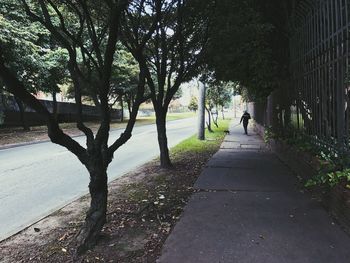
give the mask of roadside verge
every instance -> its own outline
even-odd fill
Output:
[[[172,228],[177,221],[190,195],[195,191],[192,187],[202,168],[210,157],[217,151],[224,137],[229,121],[227,120],[212,134],[207,134],[208,140],[200,143],[194,136],[184,141],[171,150],[173,163],[175,168],[171,170],[165,170],[159,169],[157,161],[153,161],[122,177],[109,184],[108,222],[103,229],[100,242],[93,251],[88,251],[80,260],[84,262],[154,262],[158,256],[163,243]],[[14,236],[0,243],[0,248],[3,258],[0,262],[71,262],[74,257],[74,237],[84,219],[84,214],[89,203],[89,196],[84,196]]]

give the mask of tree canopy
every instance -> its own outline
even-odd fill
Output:
[[[287,17],[285,13],[289,10],[287,6],[288,0],[279,1],[271,0],[266,1],[250,0],[243,1],[237,0],[224,0],[216,2],[215,8],[207,52],[206,60],[209,70],[213,71],[217,80],[233,81],[237,81],[249,91],[250,97],[254,100],[258,100],[267,96],[275,89],[282,85],[288,75],[288,38],[286,21]]]
[[[28,90],[32,92],[44,91],[45,92],[58,92],[57,84],[61,83],[67,75],[66,69],[68,57],[66,51],[54,44],[48,31],[39,23],[34,23],[27,19],[23,7],[19,1],[5,0],[0,2],[0,46],[10,66],[16,74],[19,79],[24,82]]]
[[[198,109],[198,99],[194,96],[192,96],[190,100],[190,102],[188,106],[188,108],[191,112],[192,111],[196,112]]]
[[[123,43],[132,54],[139,64],[141,69],[145,72],[148,86],[150,91],[150,98],[153,104],[156,115],[156,119],[161,166],[165,168],[172,166],[169,156],[166,131],[166,117],[169,104],[176,94],[180,86],[183,82],[188,81],[199,74],[207,41],[210,18],[209,14],[213,3],[210,1],[205,2],[197,0],[179,0],[175,1],[155,0],[148,1],[138,1],[132,2],[131,7],[124,17],[122,25]],[[145,37],[152,36],[148,41],[144,41]],[[139,51],[144,47],[144,52]]]

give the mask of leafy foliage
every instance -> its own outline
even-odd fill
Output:
[[[139,69],[138,64],[133,57],[131,53],[126,50],[124,46],[117,42],[117,50],[113,60],[111,77],[110,84],[110,89],[108,95],[108,100],[111,107],[113,107],[116,103],[122,99],[126,101],[131,108],[136,96],[137,92],[137,88],[139,80]],[[84,97],[85,101],[92,101],[96,98],[96,94],[92,85],[85,85],[81,87],[81,92]],[[68,90],[68,95],[73,98],[75,95],[74,86],[71,85]],[[95,74],[91,73],[90,77],[93,81],[97,82],[99,77]],[[82,59],[79,63],[83,69],[84,67]]]
[[[207,41],[208,35],[209,19],[211,11],[212,1],[186,0],[171,1],[163,0],[152,0],[148,1],[133,1],[124,18],[122,26],[123,39],[123,43],[138,62],[140,66],[140,71],[145,74],[150,92],[150,97],[156,114],[157,122],[158,142],[160,146],[160,158],[162,167],[171,167],[167,142],[165,122],[169,105],[178,91],[182,83],[190,80],[199,74]],[[144,46],[144,52],[140,51]]]
[[[24,82],[26,87],[30,92],[35,93],[39,91],[48,92],[59,92],[57,84],[62,84],[67,76],[67,70],[66,70],[68,58],[67,52],[61,48],[57,47],[52,40],[48,31],[41,25],[37,23],[29,21],[26,16],[22,5],[19,1],[5,0],[0,2],[0,44],[9,65],[16,74],[18,78]]]
[[[304,134],[299,133],[295,136],[290,136],[289,138],[285,139],[286,143],[293,146],[300,151],[308,153],[317,158],[320,164],[317,174],[307,181],[304,186],[308,187],[319,186],[334,187],[340,183],[344,182],[348,184],[350,181],[350,161],[349,157],[345,154],[340,155],[324,145],[313,143],[314,139],[311,137]],[[266,127],[265,132],[264,139],[266,140],[280,138],[278,139],[283,139],[282,137],[274,132],[271,127]]]
[[[283,1],[279,1],[271,0],[267,1],[249,0],[245,1],[237,0],[223,0],[216,3],[212,26],[210,32],[210,39],[207,51],[207,60],[208,68],[215,72],[216,79],[221,80],[225,80],[238,81],[242,87],[246,87],[249,92],[249,99],[256,101],[269,95],[272,90],[280,86],[282,81],[286,76],[288,59],[286,55],[288,50],[288,41],[286,41],[285,24],[286,17],[280,14],[284,12],[283,5]]]
[[[20,5],[17,1],[6,0],[0,2],[0,45],[7,59],[7,62],[20,79],[25,82],[27,87],[34,91],[36,87],[37,78],[35,77],[40,68],[40,55],[41,47],[37,43],[42,35],[47,33],[45,30],[41,31],[40,26],[27,20]]]
[[[190,100],[190,102],[188,106],[188,108],[191,112],[192,111],[196,112],[198,109],[198,101],[196,97],[194,96],[192,96]]]
[[[344,181],[348,183],[350,183],[350,169],[343,169],[345,170],[334,171],[327,173],[318,173],[316,176],[309,180],[307,182],[305,185],[306,187],[310,187],[318,185],[326,185],[332,187],[334,187]],[[350,184],[347,184],[347,188],[350,188]]]
[[[149,1],[137,1],[133,2],[123,23],[123,43],[147,73],[147,79],[151,94],[151,98],[156,110],[160,108],[166,109],[178,90],[181,83],[191,80],[195,76],[199,74],[201,61],[207,38],[208,16],[209,11],[203,7],[202,2],[198,0],[184,1],[174,1],[153,0]],[[146,50],[140,54],[139,49],[144,45]],[[153,35],[148,41],[143,41],[148,35]],[[210,3],[208,1],[204,6],[208,7]]]
[[[138,83],[138,76],[140,72],[139,67],[137,61],[133,58],[132,54],[125,49],[120,43],[118,46],[119,47],[116,53],[116,57],[113,63],[113,68],[111,80],[111,89],[109,94],[110,98],[109,100],[111,101],[123,98],[127,102],[129,110],[130,109],[136,96]]]
[[[276,138],[276,134],[273,131],[272,127],[270,126],[266,127],[265,126],[263,137],[265,143],[270,143],[268,142],[272,139],[275,139]]]
[[[206,96],[207,104],[211,109],[215,107],[217,110],[218,108],[219,107],[223,107],[225,106],[231,101],[233,92],[234,83],[230,82],[226,82],[220,81],[219,82],[209,83]]]

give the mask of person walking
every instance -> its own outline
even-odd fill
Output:
[[[250,118],[251,120],[251,118],[250,114],[246,111],[245,110],[241,118],[240,123],[241,124],[243,120],[243,124],[244,130],[246,135],[248,135],[247,129],[249,121]]]

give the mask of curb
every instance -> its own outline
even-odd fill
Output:
[[[2,147],[0,144],[0,151],[3,150],[12,149],[10,148],[15,148],[23,146],[33,145],[42,143],[51,142],[50,138],[45,140],[38,141],[34,141],[19,143],[2,145]],[[81,137],[86,135],[82,134],[80,135],[69,136],[72,138]],[[110,132],[111,132],[124,129],[125,128],[119,128],[115,129],[111,129]],[[150,125],[155,125],[155,122],[154,124],[149,124],[141,125],[138,127]],[[175,120],[170,120],[166,122],[168,122],[177,121],[182,119],[177,119]],[[182,118],[185,119],[190,119],[188,118]],[[192,118],[191,116],[190,118]]]

